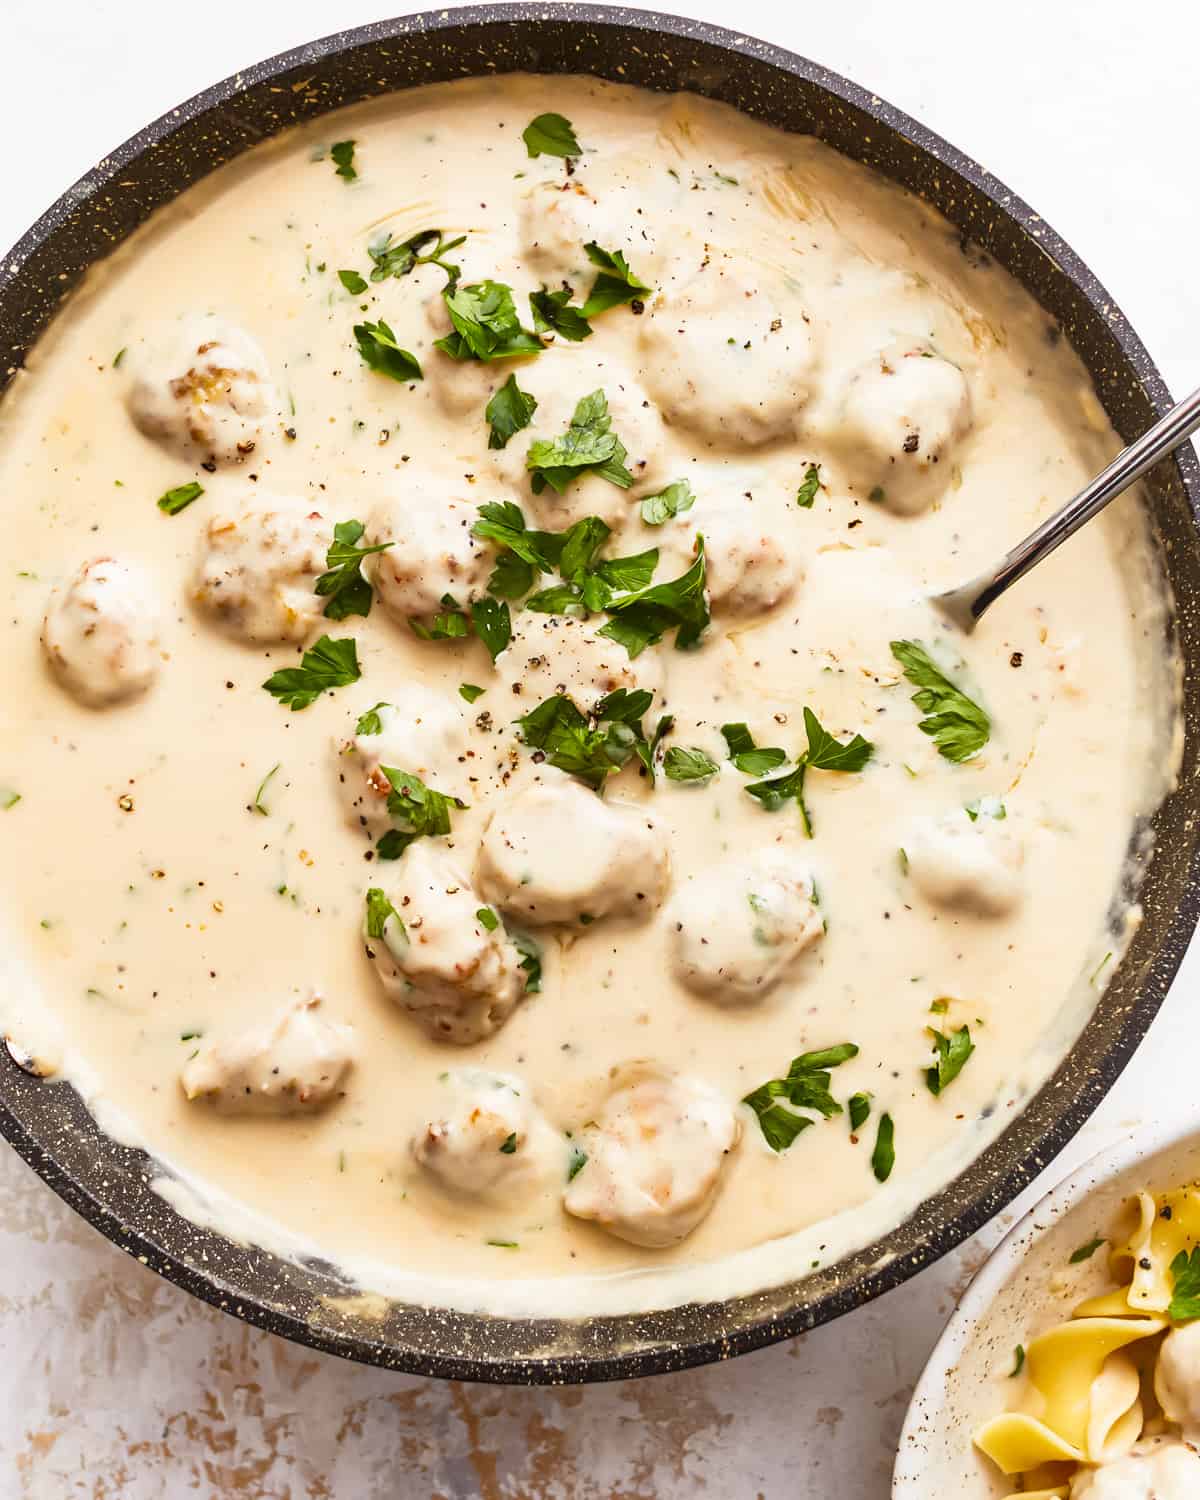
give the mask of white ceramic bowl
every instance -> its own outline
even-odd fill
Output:
[[[932,1353],[915,1390],[902,1431],[893,1477],[892,1500],[997,1500],[1014,1489],[971,1444],[972,1431],[1007,1406],[1016,1347],[1067,1316],[1075,1304],[1107,1283],[1104,1254],[1072,1267],[1070,1254],[1094,1237],[1106,1234],[1121,1204],[1141,1189],[1159,1193],[1194,1178],[1200,1170],[1200,1134],[1193,1126],[1184,1132],[1141,1130],[1094,1157],[1046,1194],[1001,1242],[969,1286]]]

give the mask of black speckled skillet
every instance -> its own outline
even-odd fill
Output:
[[[548,1383],[601,1380],[676,1369],[741,1353],[813,1327],[894,1288],[964,1239],[1007,1204],[1069,1140],[1112,1085],[1152,1020],[1174,976],[1197,918],[1197,837],[1200,821],[1196,723],[1200,722],[1200,547],[1196,544],[1200,475],[1190,447],[1152,473],[1148,486],[1166,572],[1180,606],[1173,628],[1186,666],[1187,755],[1180,786],[1154,818],[1155,850],[1141,887],[1147,917],[1070,1057],[979,1159],[899,1228],[853,1256],[763,1294],[646,1316],[514,1322],[397,1305],[381,1320],[331,1314],[321,1299],[348,1291],[333,1269],[320,1263],[299,1267],[189,1224],[151,1191],[149,1159],[104,1137],[69,1087],[42,1083],[4,1060],[0,1066],[0,1129],[47,1183],[114,1243],[191,1292],[257,1325],[322,1350],[406,1371],[494,1382]],[[269,60],[209,90],[143,130],[72,187],[0,262],[0,390],[82,275],[162,204],[266,136],[345,104],[418,84],[497,72],[589,73],[658,90],[691,89],[790,131],[810,133],[923,196],[961,230],[965,252],[989,254],[1010,270],[1046,309],[1048,337],[1066,336],[1078,350],[1119,433],[1128,442],[1170,404],[1163,382],[1136,335],[1097,280],[1041,218],[973,162],[896,110],[849,82],[779,48],[689,20],[600,6],[518,3],[406,17],[335,36]]]

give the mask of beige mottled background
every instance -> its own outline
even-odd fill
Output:
[[[108,1246],[0,1146],[0,1500],[142,1500],[196,1496],[262,1500],[676,1500],[883,1500],[908,1391],[954,1301],[1001,1226],[890,1297],[807,1337],[724,1366],[639,1383],[549,1392],[445,1385],[362,1369],[289,1346],[196,1303]],[[960,0],[740,1],[735,21],[856,78],[950,137],[1044,211],[1109,284],[1178,392],[1200,380],[1194,165],[1193,75],[1200,52],[1200,10],[1192,0],[1137,7],[1111,0],[1011,0],[1005,7],[964,6]],[[98,156],[159,112],[239,66],[321,34],[388,14],[378,0],[211,0],[185,9],[151,0],[63,0],[51,7],[0,0],[0,69],[5,117],[0,246],[5,245]],[[1094,1123],[1047,1174],[1048,1180],[1144,1119],[1192,1115],[1200,964],[1194,955],[1150,1039]],[[729,9],[714,0],[681,0],[690,13],[732,25]]]

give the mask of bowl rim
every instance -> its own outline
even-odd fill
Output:
[[[386,1344],[360,1333],[319,1325],[231,1290],[124,1219],[63,1165],[0,1091],[0,1132],[55,1191],[117,1246],[192,1294],[259,1327],[322,1351],[423,1375],[499,1383],[529,1384],[600,1381],[684,1369],[760,1348],[813,1328],[893,1289],[966,1239],[1033,1181],[1093,1112],[1141,1042],[1175,976],[1200,909],[1200,881],[1193,879],[1186,896],[1173,910],[1119,1030],[1045,1133],[1022,1149],[1021,1158],[977,1193],[969,1204],[922,1234],[918,1248],[877,1263],[811,1300],[795,1299],[784,1313],[750,1316],[716,1336],[642,1341],[631,1353],[572,1351],[496,1358]],[[595,29],[618,28],[701,43],[802,80],[886,127],[970,186],[1053,262],[1107,328],[1150,404],[1160,414],[1171,404],[1166,385],[1140,339],[1098,279],[1041,216],[967,155],[876,94],[790,50],[739,32],[677,15],[560,0],[518,1],[404,15],[326,35],[237,71],[159,116],[109,153],[50,206],[0,261],[0,292],[85,198],[117,180],[124,166],[166,141],[180,127],[232,102],[249,89],[331,56],[420,33],[460,34],[495,23],[572,23]],[[1193,527],[1200,531],[1200,466],[1188,447],[1175,460]],[[1053,1080],[1053,1073],[1022,1107],[1029,1108]],[[689,1311],[686,1305],[665,1310],[681,1323]],[[1200,874],[1199,849],[1187,858],[1195,876]]]
[[[921,1447],[917,1439],[919,1429],[937,1421],[948,1405],[948,1379],[985,1313],[999,1292],[1039,1244],[1090,1197],[1142,1163],[1193,1140],[1200,1146],[1200,1131],[1194,1122],[1174,1123],[1124,1130],[1114,1143],[1099,1149],[1055,1182],[1005,1234],[970,1281],[928,1357],[912,1393],[900,1434],[890,1493],[891,1500],[928,1500],[927,1474],[922,1471]],[[1104,1171],[1098,1175],[1095,1165],[1103,1159]]]

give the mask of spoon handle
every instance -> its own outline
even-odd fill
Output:
[[[1200,428],[1200,389],[1174,406],[1145,433],[1123,450],[1101,473],[1063,507],[1007,553],[997,567],[933,601],[942,612],[963,629],[969,632],[987,608],[1003,593],[1158,462]]]

